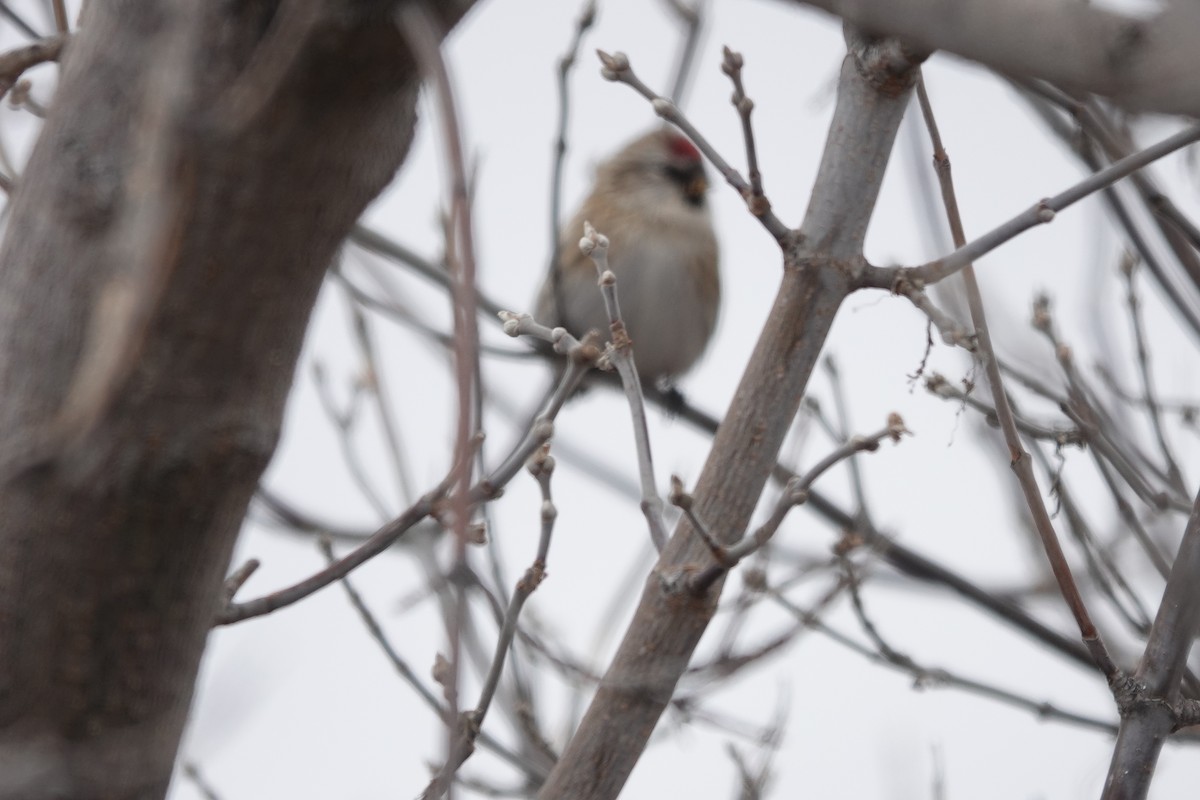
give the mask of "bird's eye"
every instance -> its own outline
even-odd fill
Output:
[[[694,175],[694,170],[692,169],[672,164],[669,164],[663,167],[664,174],[674,182],[686,187],[691,181]]]
[[[664,172],[667,177],[680,188],[686,202],[693,205],[702,205],[707,183],[704,171],[700,164],[685,166],[671,164],[664,167]]]

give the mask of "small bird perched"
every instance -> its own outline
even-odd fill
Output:
[[[561,276],[556,300],[553,274],[546,278],[537,298],[535,318],[544,324],[564,327],[579,337],[592,327],[607,335],[609,323],[593,262],[579,250],[586,220],[609,239],[608,265],[616,277],[621,314],[633,343],[634,358],[642,382],[668,381],[689,369],[703,353],[715,328],[720,298],[717,243],[705,197],[707,182],[700,154],[692,143],[677,132],[662,128],[635,139],[597,168],[594,187],[572,219],[560,232],[558,259],[552,268]]]

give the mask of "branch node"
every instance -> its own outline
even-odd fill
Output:
[[[658,97],[651,101],[651,103],[653,109],[657,116],[666,119],[671,119],[676,108],[674,104],[669,99]]]

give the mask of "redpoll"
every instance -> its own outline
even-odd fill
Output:
[[[547,278],[538,296],[535,318],[545,324],[564,327],[578,337],[593,327],[607,336],[609,323],[593,262],[578,248],[586,220],[609,239],[608,265],[617,278],[620,310],[631,339],[638,372],[644,383],[670,379],[688,370],[705,350],[715,327],[720,297],[717,244],[705,197],[707,183],[700,155],[692,143],[674,131],[660,129],[636,139],[598,166],[593,189],[571,221],[561,231],[557,264],[560,280],[557,300],[552,278]]]

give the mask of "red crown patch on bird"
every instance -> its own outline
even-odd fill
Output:
[[[689,160],[698,161],[702,160],[699,152],[692,142],[683,136],[678,134],[673,133],[669,135],[669,148],[673,155]]]

